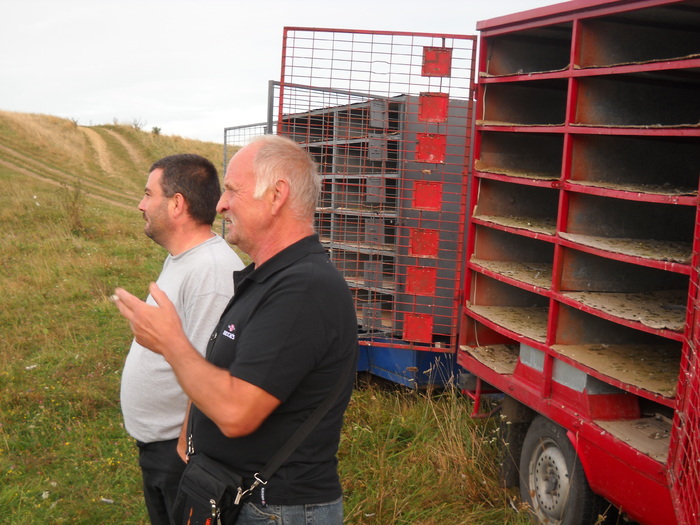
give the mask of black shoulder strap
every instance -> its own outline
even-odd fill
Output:
[[[341,380],[337,382],[334,388],[325,399],[304,422],[270,460],[256,476],[256,481],[265,484],[269,478],[284,462],[289,456],[304,440],[325,415],[338,398],[345,387],[355,368],[355,359],[350,359],[347,364]]]

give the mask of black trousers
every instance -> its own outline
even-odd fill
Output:
[[[139,449],[139,462],[142,472],[144,498],[152,525],[179,525],[170,517],[182,473],[186,465],[177,454],[177,439],[167,441],[147,443],[137,442]]]

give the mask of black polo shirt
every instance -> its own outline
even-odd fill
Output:
[[[225,310],[208,346],[207,359],[215,365],[228,369],[233,376],[254,384],[283,402],[253,434],[239,438],[226,438],[211,420],[193,406],[192,413],[192,429],[195,449],[227,464],[248,479],[261,469],[292,433],[325,398],[340,379],[346,363],[357,359],[357,321],[351,294],[345,281],[326,255],[317,235],[312,235],[290,246],[257,268],[252,265],[239,272],[234,272],[235,296]],[[290,505],[329,502],[341,496],[336,455],[343,418],[352,390],[351,379],[344,392],[316,428],[269,481],[265,489],[265,499],[269,504]]]

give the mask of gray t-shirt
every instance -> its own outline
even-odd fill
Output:
[[[233,271],[242,269],[245,265],[227,243],[218,235],[181,254],[167,257],[157,283],[173,303],[181,319],[185,333],[195,348],[203,355],[209,338],[222,312],[233,294]],[[161,355],[152,352],[133,341],[124,366],[121,385],[121,404],[126,430],[136,440],[147,443],[178,438],[185,415],[188,400],[178,383],[175,375],[170,366]],[[146,303],[157,305],[149,293]]]

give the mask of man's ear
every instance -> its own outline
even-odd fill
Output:
[[[285,179],[278,179],[272,189],[272,208],[273,214],[277,213],[287,200],[289,196],[289,182]]]
[[[188,206],[186,201],[181,193],[176,193],[171,197],[169,206],[171,213],[174,218],[177,218],[188,212]]]

